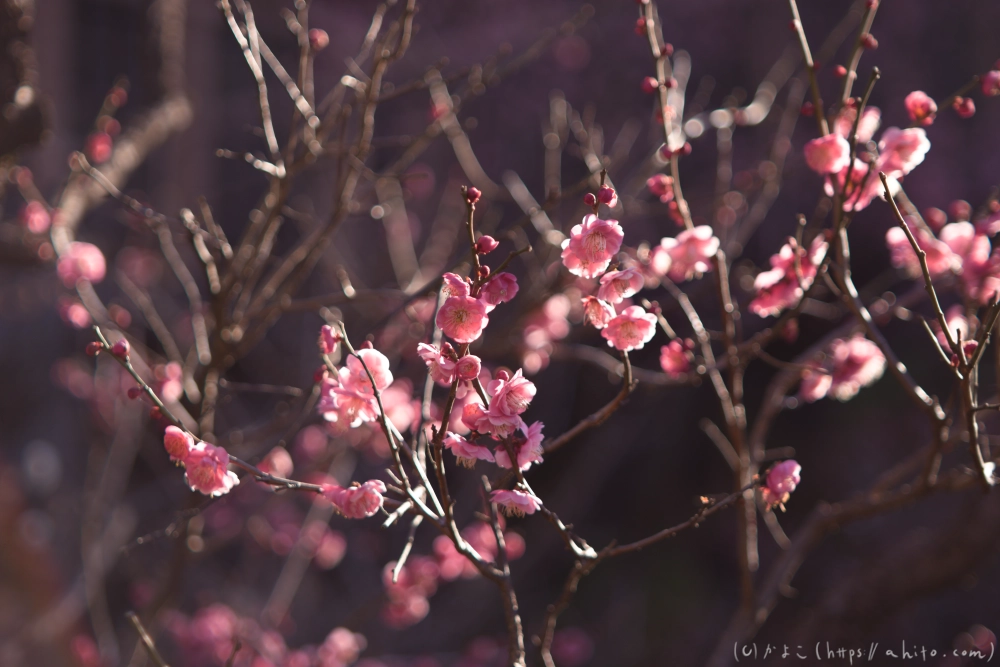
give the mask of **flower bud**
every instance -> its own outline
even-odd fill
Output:
[[[807,101],[802,104],[801,110],[801,115],[808,117],[812,117],[815,112],[815,108],[812,102]]]
[[[597,200],[602,203],[612,208],[617,204],[618,198],[614,189],[606,185],[602,185],[597,194]]]
[[[596,196],[592,193],[588,193],[584,195],[583,201],[586,206],[590,206],[592,207],[597,205],[597,200]]]
[[[325,30],[313,28],[308,31],[308,37],[311,49],[314,53],[325,49],[329,44],[329,38],[328,34]]]
[[[490,272],[490,267],[486,265],[481,265],[478,271],[478,276],[480,279],[484,279],[489,276]]]
[[[138,398],[143,391],[138,387],[130,387],[127,391],[127,395],[130,400],[134,400]]]
[[[130,345],[126,339],[122,337],[112,345],[110,350],[111,354],[120,359],[127,359],[130,351]]]
[[[1000,95],[1000,69],[994,69],[982,75],[981,80],[981,88],[983,93],[988,96],[996,96]],[[996,64],[1000,66],[1000,61]]]
[[[314,385],[324,381],[328,375],[328,371],[327,366],[323,365],[318,367],[314,373],[313,379]]]
[[[847,69],[842,65],[836,65],[833,70],[834,76],[839,79],[845,77],[847,74]]]
[[[104,348],[103,344],[97,341],[89,342],[86,348],[86,354],[89,356],[97,356]]]
[[[480,198],[482,193],[478,188],[474,187],[469,187],[466,191],[465,196],[466,200],[469,204],[473,204],[477,203]]]
[[[644,18],[638,18],[634,27],[635,33],[639,36],[645,36],[647,31],[647,20]]]
[[[653,77],[647,77],[642,80],[641,84],[641,88],[644,93],[651,94],[659,88],[659,84],[657,80]]]
[[[970,98],[959,97],[953,102],[953,107],[959,117],[963,119],[967,119],[973,116],[976,112],[974,101]]]
[[[860,42],[863,48],[870,50],[874,50],[878,48],[878,42],[876,38],[869,33],[865,33],[861,38]]]
[[[674,46],[670,43],[665,43],[661,49],[661,56],[665,57],[669,57],[673,55],[674,51]]]
[[[499,243],[493,237],[486,235],[482,235],[478,240],[476,244],[476,253],[484,255],[490,253],[498,247]]]

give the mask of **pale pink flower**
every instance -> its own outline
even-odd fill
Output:
[[[417,347],[418,354],[427,366],[430,376],[434,381],[443,386],[448,386],[454,382],[456,362],[448,358],[435,346],[423,343],[419,343]]]
[[[800,481],[801,466],[794,460],[787,460],[777,464],[771,468],[767,475],[766,484],[761,490],[763,501],[769,509],[779,505],[784,510],[784,503],[788,501],[790,495],[796,488]]]
[[[996,96],[1000,95],[1000,70],[993,69],[982,75],[980,81],[982,92],[988,96]]]
[[[219,496],[229,492],[239,481],[236,474],[228,470],[229,460],[228,452],[224,448],[200,441],[191,449],[183,462],[186,469],[185,480],[191,489],[210,496]]]
[[[691,368],[690,351],[684,343],[678,339],[674,339],[665,346],[661,347],[660,363],[663,370],[670,377],[679,377],[689,372]]]
[[[933,123],[938,107],[934,100],[923,91],[913,91],[904,98],[904,104],[911,121],[922,126],[928,126]]]
[[[930,143],[923,128],[911,128],[902,130],[891,126],[883,132],[879,144],[879,152],[878,169],[895,178],[908,174],[923,161],[930,147]],[[881,185],[876,173],[874,181],[879,181],[880,189]]]
[[[703,225],[683,231],[674,238],[663,238],[659,246],[653,249],[650,261],[651,266],[658,275],[666,275],[675,282],[689,280],[711,270],[712,266],[710,260],[719,249],[719,239],[714,236],[711,226]]]
[[[474,467],[476,460],[484,460],[490,462],[494,462],[494,455],[487,447],[473,443],[454,433],[449,432],[443,440],[443,446],[455,455],[458,463],[464,467],[470,468]]]
[[[519,368],[512,377],[502,371],[497,374],[497,378],[490,382],[487,388],[487,392],[491,397],[490,408],[491,412],[495,410],[505,415],[520,415],[526,410],[537,391],[534,383],[522,376],[522,372]]]
[[[962,221],[945,225],[939,233],[940,239],[961,259],[960,274],[965,293],[971,298],[983,304],[987,303],[995,291],[1000,290],[1000,257],[991,253],[991,245],[988,237],[977,230],[971,223]]]
[[[542,443],[544,438],[542,432],[545,425],[541,422],[535,422],[528,427],[522,422],[520,429],[525,437],[523,441],[512,442],[511,446],[516,454],[519,469],[524,472],[534,463],[541,463],[543,459]],[[496,448],[495,458],[496,464],[500,467],[506,469],[511,468],[511,460],[505,448],[502,444]]]
[[[463,357],[458,360],[455,365],[455,372],[458,377],[463,380],[473,380],[479,376],[481,371],[481,361],[479,357],[470,354]]]
[[[569,238],[562,242],[562,259],[565,266],[572,274],[588,278],[595,278],[607,269],[612,258],[620,249],[624,234],[617,220],[603,220],[590,213],[584,218],[582,223],[573,227]]]
[[[19,219],[21,223],[31,232],[35,234],[42,234],[46,232],[51,225],[51,216],[43,203],[34,200],[27,203],[21,211]]]
[[[659,198],[662,203],[667,203],[673,200],[674,196],[673,185],[673,180],[671,176],[664,174],[657,174],[647,179],[646,185],[651,194]]]
[[[386,491],[386,487],[383,481],[376,479],[360,484],[356,484],[346,488],[333,484],[323,484],[321,494],[325,498],[332,503],[339,513],[347,518],[356,519],[366,518],[372,516],[383,506],[383,495]]]
[[[106,262],[101,250],[92,244],[83,242],[72,242],[68,247],[66,251],[59,259],[57,265],[57,272],[64,285],[68,288],[73,288],[79,280],[86,280],[92,283],[100,282],[106,275]]]
[[[619,315],[612,319],[601,332],[602,336],[608,341],[608,345],[623,351],[630,351],[634,349],[642,349],[646,343],[650,341],[655,333],[657,320],[655,315],[648,313],[640,306],[630,306],[622,311]]]
[[[825,235],[820,234],[811,243],[808,254],[791,237],[777,254],[771,256],[770,261],[772,269],[759,273],[753,284],[758,296],[749,304],[749,309],[760,317],[776,316],[786,309],[796,305],[813,282],[817,274],[818,268],[826,254],[828,246]],[[796,268],[796,258],[798,258],[798,272]]]
[[[355,633],[341,626],[331,631],[323,643],[317,648],[318,667],[344,667],[354,664],[358,659],[361,653],[367,646],[367,639],[361,634]]]
[[[258,466],[261,471],[277,477],[285,478],[289,478],[293,472],[294,468],[294,464],[292,459],[286,448],[281,446],[277,446],[270,450]]]
[[[508,272],[502,272],[492,276],[482,287],[479,296],[480,300],[484,302],[487,313],[501,303],[508,302],[515,297],[518,291],[518,284],[515,276]]]
[[[836,339],[831,343],[827,357],[821,368],[828,373],[825,377],[819,377],[822,370],[804,372],[800,391],[804,400],[811,402],[830,394],[839,401],[847,401],[854,397],[862,387],[870,385],[882,377],[886,364],[886,359],[877,345],[859,334],[849,339]]]
[[[813,362],[809,364],[810,368],[804,369],[802,372],[799,394],[802,399],[807,402],[814,402],[826,396],[829,392],[832,382],[832,375],[827,371],[818,363]]]
[[[318,346],[320,353],[328,355],[333,353],[341,339],[339,332],[329,325],[324,325],[321,329],[318,341]]]
[[[926,259],[931,277],[936,278],[942,276],[961,266],[961,259],[950,248],[947,244],[937,239],[930,233],[923,228],[910,226],[919,246],[926,254]],[[920,276],[922,272],[920,262],[904,230],[898,226],[894,226],[886,232],[886,243],[890,251],[893,267],[904,269],[912,277]]]
[[[491,493],[491,500],[502,508],[503,512],[509,515],[520,516],[527,514],[532,514],[542,506],[541,500],[532,494],[518,490],[496,490]]]
[[[850,162],[850,146],[845,138],[834,132],[807,142],[804,148],[805,161],[811,169],[820,174],[831,174],[836,173],[847,167]]]
[[[190,434],[175,426],[170,425],[166,427],[163,439],[164,447],[169,455],[171,460],[179,465],[182,464],[195,445],[194,439]]]
[[[393,381],[389,359],[379,351],[372,348],[357,349],[357,358],[353,355],[346,357],[346,368],[340,368],[341,383],[351,389],[374,397],[371,380],[368,373],[374,378],[376,388],[381,391],[387,388]]]
[[[472,431],[482,433],[489,433],[492,429],[488,416],[481,403],[476,400],[472,400],[463,406],[461,419],[462,423]]]
[[[584,321],[590,324],[600,330],[607,326],[608,322],[616,316],[614,308],[607,303],[593,296],[583,297]]]
[[[619,271],[611,271],[603,275],[600,280],[600,287],[598,291],[598,298],[610,304],[617,304],[639,292],[644,287],[645,279],[641,272],[635,268],[629,268]]]
[[[444,274],[443,280],[442,290],[446,297],[457,296],[470,296],[470,286],[464,279],[457,275],[449,272]]]
[[[470,296],[455,295],[447,298],[439,310],[436,319],[437,326],[447,335],[459,343],[470,343],[479,338],[489,321],[486,306],[483,302]]]
[[[858,144],[862,145],[871,140],[880,123],[880,111],[879,107],[867,106],[858,124],[857,137]],[[837,133],[849,141],[857,114],[856,107],[843,107],[834,122],[834,128]]]

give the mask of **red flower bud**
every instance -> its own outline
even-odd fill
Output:
[[[635,32],[638,36],[645,36],[647,31],[647,20],[644,18],[638,18],[634,28]]]
[[[103,344],[97,341],[89,342],[86,348],[86,354],[89,356],[97,356],[104,348]]]
[[[317,384],[325,380],[328,374],[327,366],[323,365],[318,367],[314,373],[313,380],[314,384]]]
[[[329,44],[329,38],[328,34],[325,30],[313,28],[308,31],[308,37],[311,48],[313,52],[318,52],[326,48]]]
[[[489,276],[490,272],[490,267],[486,265],[481,265],[478,272],[479,279],[483,279]]]
[[[657,90],[659,86],[658,82],[655,78],[651,77],[645,77],[641,83],[641,88],[644,93],[651,94]]]
[[[835,78],[844,78],[847,74],[847,69],[842,65],[837,65],[833,71]]]
[[[617,203],[617,195],[614,189],[606,185],[602,185],[597,194],[597,200],[606,205],[613,208]]]
[[[815,108],[812,102],[806,101],[801,108],[801,115],[808,117],[812,117],[815,112]]]
[[[482,193],[478,188],[474,187],[468,187],[465,196],[467,203],[474,204],[478,202],[480,198]]]
[[[878,48],[878,42],[876,38],[872,35],[869,32],[861,36],[861,44],[863,48],[870,50],[874,50]]]
[[[130,351],[130,346],[127,340],[123,337],[122,337],[112,345],[110,350],[111,354],[120,359],[127,359]]]
[[[976,110],[975,105],[972,99],[959,97],[953,102],[953,107],[960,118],[967,119],[973,116]]]
[[[597,202],[597,197],[592,193],[586,193],[583,199],[584,204],[591,207],[596,206]]]
[[[127,391],[127,395],[130,400],[135,400],[141,395],[142,391],[139,387],[130,387]]]
[[[487,235],[483,235],[478,240],[476,244],[476,253],[484,255],[490,253],[498,247],[499,243],[492,237]]]
[[[674,52],[674,46],[670,43],[665,43],[661,49],[661,56],[668,57],[672,56]]]

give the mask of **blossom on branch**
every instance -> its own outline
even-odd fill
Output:
[[[639,292],[643,288],[645,280],[641,272],[635,268],[629,268],[618,271],[611,271],[603,275],[600,280],[600,287],[597,294],[598,298],[610,304],[617,304]]]
[[[488,447],[476,444],[469,441],[454,433],[449,432],[442,442],[443,446],[454,454],[459,464],[467,468],[473,468],[476,460],[484,460],[490,462],[494,462],[494,456]]]
[[[383,495],[386,491],[386,487],[383,481],[376,479],[360,484],[356,484],[346,488],[333,484],[323,484],[321,494],[326,499],[332,503],[338,512],[347,518],[356,519],[366,518],[372,516],[383,506]]]
[[[191,489],[213,497],[228,493],[235,485],[239,484],[239,480],[235,473],[228,470],[229,460],[228,452],[223,448],[210,443],[198,442],[188,453],[183,462],[186,469],[185,480]]]
[[[814,171],[822,175],[836,173],[847,167],[850,162],[850,146],[845,138],[836,133],[831,133],[812,140],[805,145],[804,153],[807,164]]]
[[[500,490],[492,491],[490,500],[500,506],[503,512],[510,516],[523,516],[526,514],[532,514],[542,506],[541,500],[535,496],[529,493],[514,489],[516,490]]]
[[[457,342],[464,344],[473,342],[480,337],[489,320],[487,316],[487,308],[484,302],[471,296],[455,295],[447,298],[439,309],[436,319],[437,326],[448,336]]]
[[[573,227],[569,238],[562,242],[562,262],[571,273],[586,278],[595,278],[606,270],[610,264],[611,259],[620,249],[624,234],[617,220],[601,220],[596,215],[590,214],[585,216],[582,223]]]
[[[169,455],[171,460],[178,465],[182,465],[187,456],[195,446],[195,442],[193,438],[190,434],[175,426],[170,425],[166,427],[163,439],[164,447]]]
[[[600,330],[607,326],[608,322],[616,316],[615,310],[612,306],[596,297],[591,296],[587,296],[582,299],[584,314],[584,321],[589,324]]]
[[[784,504],[800,482],[801,466],[795,461],[790,459],[774,465],[767,474],[765,486],[761,488],[762,499],[769,510],[778,505],[784,512]]]
[[[498,304],[508,302],[515,297],[518,292],[518,284],[515,276],[508,272],[502,272],[492,276],[482,287],[479,298],[484,303],[487,313],[492,311]]]
[[[758,274],[754,281],[754,285],[757,295],[749,305],[750,311],[761,317],[776,316],[786,309],[796,305],[811,286],[817,274],[819,266],[827,252],[828,244],[825,235],[821,234],[812,241],[808,253],[791,238],[778,252],[770,257],[771,269]]]
[[[634,349],[641,349],[654,337],[657,320],[655,315],[646,312],[641,306],[631,306],[623,310],[621,314],[610,320],[600,334],[608,341],[608,345],[622,351],[630,351]]]
[[[669,376],[673,378],[682,376],[689,372],[691,368],[691,358],[690,341],[682,341],[679,339],[674,339],[661,348],[660,363],[662,370]]]
[[[800,393],[805,402],[813,402],[829,395],[841,401],[847,401],[854,397],[862,387],[868,386],[882,377],[886,364],[885,356],[876,344],[858,333],[850,339],[836,339],[831,342],[827,356],[823,364],[814,363],[814,370],[803,370]]]
[[[537,421],[527,427],[522,421],[520,429],[525,437],[522,441],[516,442],[510,446],[515,452],[519,470],[524,471],[529,469],[532,463],[541,463],[543,459],[542,443],[544,438],[542,434],[544,423]],[[498,466],[505,469],[511,468],[511,459],[505,447],[501,444],[495,451],[495,461]]]
[[[676,236],[661,239],[660,245],[652,250],[650,264],[654,272],[659,275],[665,275],[675,282],[687,281],[712,270],[710,260],[718,250],[720,243],[718,238],[714,236],[712,228],[706,224],[682,232]]]
[[[440,350],[435,346],[423,343],[419,343],[417,347],[418,354],[427,366],[430,376],[434,381],[443,386],[448,386],[454,381],[456,366],[456,362],[449,358]]]
[[[911,120],[916,124],[924,126],[928,126],[933,123],[938,107],[934,100],[923,91],[913,91],[906,96],[904,103],[908,114]]]

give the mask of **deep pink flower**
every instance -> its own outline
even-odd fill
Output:
[[[617,204],[618,198],[616,191],[608,185],[602,185],[599,190],[596,197],[598,201],[606,205],[610,208],[614,208]]]
[[[980,80],[982,92],[988,96],[996,96],[1000,95],[1000,70],[993,69],[982,75]]]
[[[503,512],[509,515],[520,516],[527,514],[532,514],[542,506],[541,500],[532,494],[518,490],[496,490],[491,493],[491,500],[502,508]]]
[[[965,97],[957,97],[953,103],[953,108],[958,116],[963,119],[967,119],[972,117],[976,111],[975,103],[971,98]]]
[[[646,183],[647,189],[663,203],[667,203],[673,200],[674,196],[673,185],[673,180],[671,176],[661,173],[650,177]]]
[[[779,505],[783,509],[791,494],[800,482],[801,467],[795,460],[787,460],[777,464],[771,468],[767,475],[766,484],[761,490],[763,500],[769,509]]]
[[[877,345],[859,334],[849,339],[836,339],[831,343],[827,357],[822,366],[818,366],[816,371],[804,371],[800,392],[804,400],[812,402],[829,394],[841,401],[847,401],[854,397],[862,387],[872,384],[882,376],[887,361]]]
[[[805,159],[809,167],[819,174],[830,174],[839,172],[850,164],[850,146],[845,138],[834,132],[807,142],[804,148]]]
[[[472,431],[483,433],[490,433],[491,427],[488,416],[481,403],[477,400],[473,400],[463,405],[461,422]]]
[[[904,104],[911,121],[922,126],[928,126],[933,123],[938,107],[934,100],[923,91],[913,91],[905,97]]]
[[[477,356],[469,354],[456,361],[455,368],[456,375],[463,380],[473,380],[479,376],[481,371],[481,360]]]
[[[166,427],[163,439],[164,446],[172,461],[182,464],[195,445],[194,438],[189,434],[176,426],[170,425]]]
[[[443,440],[443,446],[454,454],[459,464],[465,467],[470,468],[474,467],[476,460],[484,460],[490,462],[494,462],[494,455],[487,447],[470,442],[458,435],[454,433],[449,432]]]
[[[46,232],[51,225],[51,217],[44,204],[34,200],[27,203],[21,211],[19,218],[21,223],[31,232],[35,234],[42,234]]]
[[[610,304],[617,304],[639,292],[643,288],[645,281],[643,274],[637,268],[629,268],[619,271],[611,271],[603,275],[600,280],[600,287],[598,291],[598,298]]]
[[[522,421],[520,429],[525,437],[523,441],[517,442],[511,445],[515,452],[520,470],[525,471],[534,463],[541,463],[543,459],[542,443],[544,438],[542,432],[544,425],[541,421],[537,421],[527,427]],[[502,444],[496,448],[495,458],[496,464],[500,467],[506,469],[511,467],[510,457]]]
[[[339,332],[329,325],[324,325],[321,330],[318,342],[320,353],[328,355],[333,353],[341,339]]]
[[[430,376],[434,381],[443,386],[448,386],[454,381],[456,362],[448,358],[435,346],[423,343],[418,343],[417,350],[418,354],[427,366]]]
[[[386,487],[383,481],[376,479],[360,484],[356,484],[346,488],[333,484],[323,484],[321,494],[325,498],[331,502],[340,514],[347,518],[356,519],[366,518],[372,516],[383,506],[383,495],[386,491]]]
[[[604,338],[608,340],[608,344],[619,350],[626,351],[643,348],[645,343],[649,342],[655,334],[657,320],[655,315],[648,313],[640,306],[630,306],[617,316],[611,320],[601,333]]]
[[[750,310],[761,317],[776,316],[786,309],[796,305],[813,282],[817,274],[818,267],[827,253],[828,244],[824,235],[820,234],[812,242],[808,254],[791,237],[779,252],[770,258],[771,269],[760,273],[753,282],[757,295],[749,306]],[[796,267],[796,258],[798,258],[798,271]]]
[[[995,291],[1000,290],[1000,257],[991,253],[991,245],[988,237],[977,230],[971,223],[963,221],[945,225],[939,232],[939,238],[961,259],[960,274],[965,293],[971,298],[982,304],[987,303]]]
[[[479,254],[488,254],[494,250],[499,246],[499,242],[492,237],[487,235],[484,235],[480,237],[476,243],[476,252]]]
[[[503,372],[497,373],[497,378],[489,383],[487,391],[491,398],[489,409],[491,415],[495,413],[510,416],[520,415],[527,409],[537,390],[533,382],[522,376],[522,372],[520,368],[514,375],[509,377]]]
[[[188,453],[183,462],[186,469],[185,480],[191,489],[210,496],[219,496],[229,492],[240,481],[235,473],[228,470],[229,460],[228,452],[224,448],[200,441]]]
[[[593,296],[587,296],[582,299],[584,314],[584,321],[590,324],[600,330],[607,326],[608,322],[616,316],[614,308],[607,303]]]
[[[590,213],[584,218],[582,223],[573,227],[569,238],[562,242],[562,259],[565,266],[572,274],[588,278],[595,278],[607,269],[612,258],[620,249],[624,234],[617,220],[603,220]]]
[[[485,303],[487,313],[493,310],[494,307],[501,303],[508,302],[515,297],[519,289],[516,277],[512,274],[508,272],[502,272],[492,276],[482,287],[479,298]]]
[[[483,301],[467,296],[455,295],[447,298],[439,310],[436,319],[437,326],[447,335],[459,343],[470,343],[479,338],[489,321],[486,306]]]
[[[684,375],[689,372],[691,368],[690,351],[684,343],[678,339],[674,339],[665,346],[661,347],[660,363],[663,370],[667,375],[674,378]]]
[[[923,228],[910,226],[919,246],[926,254],[926,259],[931,276],[935,278],[944,275],[961,266],[961,258],[954,253],[947,244],[937,239],[930,233]],[[891,254],[891,261],[894,267],[903,269],[912,277],[920,276],[922,272],[919,260],[904,230],[898,226],[894,226],[886,232],[886,242]]]
[[[442,290],[446,296],[470,296],[470,285],[463,279],[457,275],[449,272],[444,274]]]
[[[57,266],[57,272],[62,281],[67,288],[73,288],[79,280],[86,280],[92,283],[100,282],[106,275],[106,262],[101,250],[92,244],[83,242],[73,242],[59,259]]]
[[[891,126],[883,132],[879,144],[879,152],[878,169],[895,178],[908,174],[923,161],[930,147],[930,143],[924,130],[920,128],[911,128],[902,130]],[[879,181],[876,170],[874,181]],[[881,188],[880,181],[877,187]]]
[[[711,270],[712,266],[710,260],[719,249],[719,239],[714,236],[711,226],[701,225],[689,230],[683,231],[674,238],[663,238],[659,246],[653,249],[650,262],[653,271],[659,275],[666,275],[675,282],[689,280]]]

